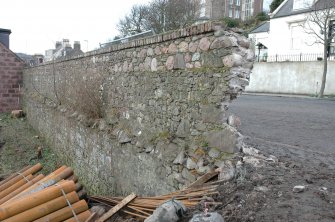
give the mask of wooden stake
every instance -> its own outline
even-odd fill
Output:
[[[99,220],[96,221],[98,222],[103,222],[110,218],[112,216],[118,211],[128,204],[131,201],[137,196],[135,195],[137,194],[133,193],[131,194],[125,198],[118,204],[111,209],[106,213],[103,215],[102,216]]]

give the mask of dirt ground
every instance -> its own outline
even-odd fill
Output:
[[[261,166],[256,166],[252,164],[244,163],[242,173],[237,174],[234,179],[219,186],[219,195],[214,196],[215,201],[222,202],[222,205],[215,206],[209,211],[217,211],[223,216],[226,222],[241,222],[246,221],[269,222],[273,221],[277,222],[294,222],[335,221],[335,188],[334,153],[323,151],[329,150],[329,146],[326,150],[306,148],[305,150],[303,145],[286,143],[282,141],[274,139],[278,134],[268,138],[249,133],[251,132],[258,133],[251,128],[248,132],[247,126],[243,128],[244,118],[242,113],[241,117],[242,125],[240,129],[245,135],[245,143],[260,150],[266,156],[275,155],[279,161],[263,161]],[[49,172],[57,168],[61,164],[46,144],[43,138],[37,137],[38,133],[29,126],[24,118],[14,120],[5,114],[0,114],[0,176],[5,176],[29,164],[42,163],[45,172]],[[204,210],[203,205],[199,205],[197,209],[189,211],[183,221],[189,221],[193,214]],[[43,159],[36,159],[36,150],[40,145],[43,149]],[[293,188],[298,185],[305,185],[305,190],[299,193],[293,192]],[[244,153],[235,156],[235,161],[242,160]],[[116,221],[126,221],[117,215]],[[259,131],[263,128],[260,123],[265,120],[259,120]],[[326,126],[331,128],[331,124],[328,119]],[[238,112],[238,107],[233,107],[233,110]],[[252,115],[250,106],[248,115]],[[323,134],[328,133],[324,129]],[[293,130],[289,128],[285,130]]]
[[[0,116],[0,179],[5,177],[19,170],[28,165],[33,165],[39,162],[43,165],[42,173],[47,174],[55,170],[60,164],[57,160],[56,156],[49,147],[45,145],[45,141],[37,135],[39,135],[27,122],[25,118],[18,118],[20,119],[11,118],[9,114],[2,113]],[[42,148],[42,158],[40,159],[37,158],[37,150],[38,146]]]

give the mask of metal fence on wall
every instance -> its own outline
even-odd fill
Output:
[[[302,53],[298,54],[286,54],[288,55],[278,54],[269,56],[265,55],[261,55],[258,59],[258,56],[256,56],[255,61],[258,62],[289,62],[316,61],[322,61],[323,59],[323,54],[305,54]],[[335,55],[332,55],[328,57],[328,60],[335,60]]]

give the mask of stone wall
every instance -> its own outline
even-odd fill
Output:
[[[8,112],[12,110],[20,108],[20,102],[19,98],[20,94],[20,85],[22,85],[22,72],[24,64],[15,54],[2,44],[0,42],[0,112]]]
[[[214,167],[219,161],[237,151],[240,145],[239,136],[235,129],[227,124],[226,110],[230,101],[240,93],[248,83],[249,73],[252,67],[253,51],[249,49],[249,42],[245,37],[230,30],[226,30],[221,24],[207,23],[188,28],[94,51],[82,56],[49,63],[24,70],[25,96],[25,110],[31,124],[43,134],[65,162],[73,167],[90,192],[107,194],[111,193],[124,194],[133,191],[139,194],[157,194],[178,189],[196,180],[196,178]]]

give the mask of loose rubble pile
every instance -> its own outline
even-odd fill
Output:
[[[86,194],[81,185],[77,182],[78,178],[73,174],[73,170],[67,166],[63,166],[46,176],[36,173],[42,169],[42,164],[37,164],[33,166],[28,166],[15,173],[4,180],[0,182],[0,221],[7,222],[24,222],[35,221],[41,222],[46,221],[51,222],[63,221],[72,222],[83,222],[92,215],[90,211],[89,212],[87,202],[83,199]]]

